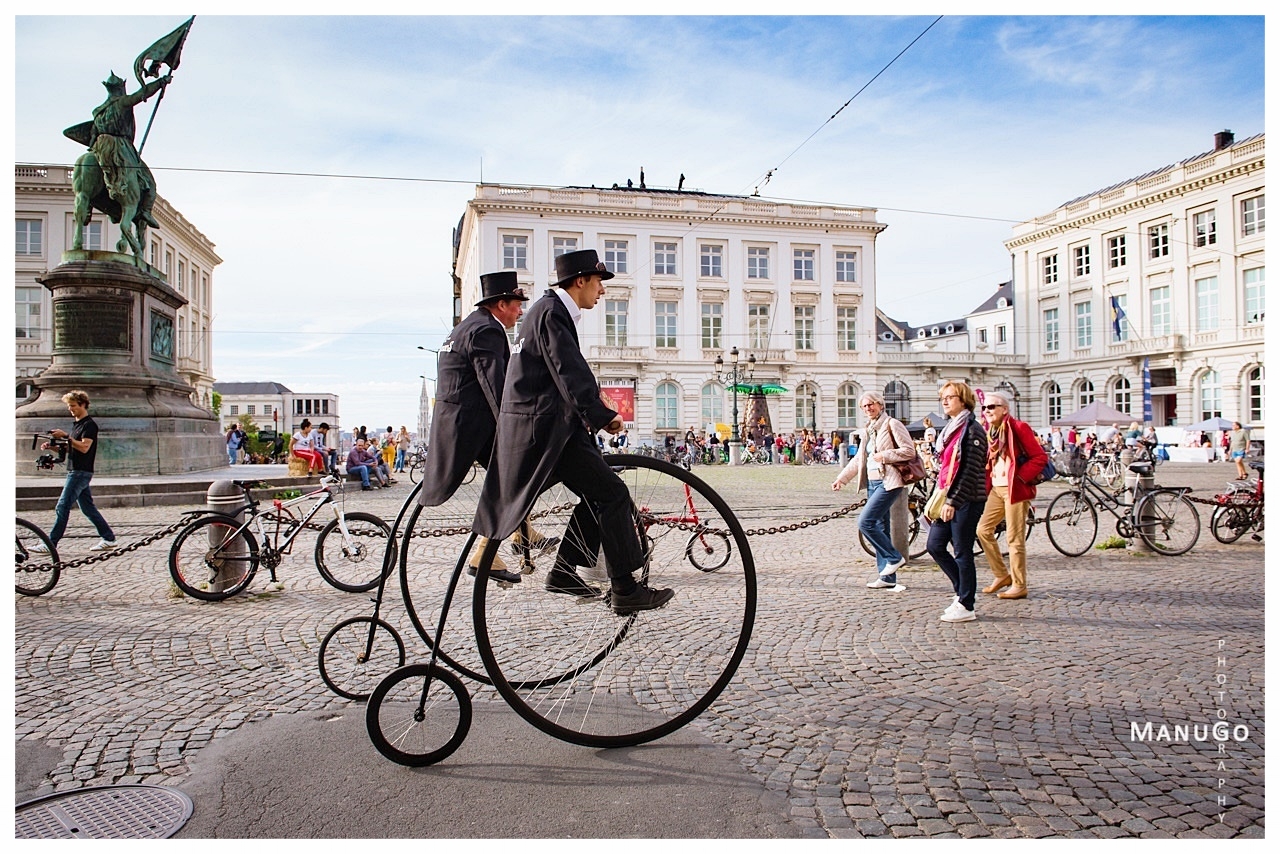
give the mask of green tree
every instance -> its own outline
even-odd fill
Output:
[[[212,391],[212,411],[216,416],[220,416],[220,412],[222,400],[222,394],[216,391]]]

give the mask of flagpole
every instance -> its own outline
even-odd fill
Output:
[[[138,147],[138,154],[140,156],[147,140],[153,122],[159,106],[167,90],[167,84],[160,91],[150,116],[141,141]]]

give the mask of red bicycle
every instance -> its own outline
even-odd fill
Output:
[[[1210,528],[1215,539],[1224,544],[1233,543],[1251,529],[1257,529],[1251,538],[1257,541],[1261,540],[1264,532],[1264,487],[1263,482],[1264,464],[1261,460],[1248,463],[1259,475],[1256,481],[1228,483],[1228,492],[1218,494],[1215,498],[1217,505],[1211,518]]]
[[[683,484],[684,506],[679,512],[658,512],[645,505],[638,506],[641,528],[647,537],[651,538],[650,528],[657,525],[693,530],[685,548],[685,556],[694,567],[703,572],[713,572],[725,566],[729,561],[732,554],[732,547],[728,532],[712,528],[701,522],[688,483]]]

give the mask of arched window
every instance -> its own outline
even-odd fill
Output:
[[[725,406],[724,401],[724,387],[717,383],[708,383],[701,388],[701,411],[702,425],[724,423]]]
[[[1059,383],[1052,382],[1047,386],[1045,398],[1047,407],[1046,411],[1048,423],[1063,418],[1063,395]]]
[[[34,386],[32,382],[27,381],[17,383],[15,390],[15,398],[18,403],[24,401],[32,395],[34,391]]]
[[[1207,370],[1200,379],[1200,392],[1199,396],[1200,408],[1200,415],[1198,420],[1205,420],[1216,417],[1222,417],[1222,390],[1220,378],[1218,372],[1214,370]]]
[[[1096,396],[1094,386],[1091,380],[1086,379],[1081,380],[1077,388],[1077,409],[1082,408],[1094,402]]]
[[[1112,393],[1112,405],[1118,410],[1128,415],[1132,415],[1132,391],[1130,381],[1124,377],[1119,377],[1115,382]]]
[[[856,427],[858,414],[857,401],[861,391],[852,383],[842,383],[838,389],[837,394],[837,427],[849,429]]]
[[[905,383],[895,380],[886,385],[884,392],[886,402],[885,411],[891,416],[907,424],[910,420],[910,392],[908,387]]]
[[[798,429],[816,429],[816,419],[817,387],[811,384],[806,383],[797,387],[795,395],[796,422],[794,426]]]
[[[1265,410],[1265,398],[1264,369],[1261,365],[1251,369],[1246,375],[1245,390],[1245,411],[1250,425],[1258,425],[1263,422]]]
[[[660,430],[671,429],[678,429],[680,424],[679,417],[679,390],[677,384],[670,382],[663,382],[658,385],[655,392],[656,428]]]

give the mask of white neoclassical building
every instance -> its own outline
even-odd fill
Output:
[[[15,276],[16,350],[15,403],[22,403],[33,389],[30,380],[50,366],[52,360],[51,295],[36,279],[61,263],[62,252],[72,247],[74,198],[70,165],[16,165],[15,170]],[[223,260],[214,252],[215,245],[166,200],[158,196],[152,211],[161,228],[147,230],[147,262],[164,273],[169,285],[189,301],[176,312],[177,373],[194,388],[193,403],[211,410],[213,389],[211,325],[212,321],[213,270]],[[118,226],[97,210],[85,232],[85,249],[113,250],[120,235]]]
[[[593,247],[615,275],[598,307],[586,314],[579,332],[583,351],[608,393],[634,409],[626,414],[633,439],[646,442],[696,426],[731,423],[734,394],[714,372],[717,356],[732,364],[731,349],[737,347],[741,367],[754,355],[753,384],[780,386],[787,391],[766,397],[773,429],[783,432],[816,425],[825,430],[856,424],[856,401],[863,388],[881,388],[876,362],[875,239],[884,228],[874,209],[778,203],[757,198],[648,188],[543,187],[479,184],[455,235],[455,277],[460,314],[476,302],[481,273],[514,268],[526,292],[536,300],[554,280],[554,257],[568,251]],[[738,394],[739,422],[747,418],[747,395]]]
[[[1265,218],[1265,135],[1237,140],[1226,130],[1215,136],[1214,149],[1078,198],[1018,226],[1005,245],[1013,255],[1016,333],[1023,338],[1017,350],[1026,354],[1029,389],[1038,405],[1022,413],[1037,428],[1098,398],[1142,420],[1142,366],[1149,358],[1154,425],[1185,425],[1216,416],[1261,426],[1264,418]]]

